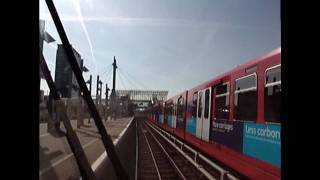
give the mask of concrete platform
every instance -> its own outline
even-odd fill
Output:
[[[39,173],[39,179],[44,180],[55,180],[57,179],[62,180],[69,179],[73,177],[78,177],[79,175],[78,167],[72,152],[65,136],[60,137],[47,133],[45,124],[40,124],[39,131],[40,135],[39,139],[40,143],[39,148],[39,158],[40,162]],[[71,123],[78,137],[87,157],[90,164],[92,165],[101,155],[105,150],[99,133],[95,125],[93,120],[91,120],[91,124],[88,124],[88,120],[85,120],[85,125],[80,128],[76,128],[77,122],[73,119]],[[114,141],[119,135],[133,119],[133,117],[128,118],[123,118],[115,120],[108,120],[105,124],[108,133],[111,137]],[[64,130],[63,123],[61,123],[61,129]]]

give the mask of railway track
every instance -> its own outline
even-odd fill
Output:
[[[237,179],[226,171],[205,158],[201,155],[194,152],[186,146],[183,148],[184,144],[179,144],[178,140],[173,141],[161,132],[144,120],[138,120],[137,123],[138,150],[137,169],[137,174],[136,179],[206,179]],[[191,156],[195,155],[195,157]]]
[[[184,179],[179,176],[179,172],[175,169],[174,165],[167,156],[166,151],[162,149],[164,147],[161,147],[151,134],[149,130],[144,123],[140,121],[138,127],[138,141],[139,147],[138,162],[138,179]]]

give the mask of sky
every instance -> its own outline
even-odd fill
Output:
[[[165,90],[169,91],[169,97],[198,85],[239,65],[281,46],[280,0],[274,0],[145,0],[76,0],[62,1],[54,0],[55,5],[61,19],[67,35],[71,44],[80,54],[84,60],[84,64],[90,71],[83,74],[85,81],[89,79],[90,73],[93,77],[92,94],[95,94],[96,80],[96,75],[100,75],[103,83],[103,92],[105,92],[105,82],[112,88],[112,78],[111,65],[115,56],[118,64],[116,89],[122,89]],[[55,38],[56,42],[48,44],[44,43],[43,53],[53,77],[56,58],[56,47],[61,41],[44,0],[40,0],[40,19],[45,20],[45,30]],[[47,94],[50,90],[43,79],[40,86]]]

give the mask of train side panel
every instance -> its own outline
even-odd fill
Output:
[[[164,115],[162,128],[172,133],[200,151],[214,158],[249,177],[255,179],[280,179],[281,169],[281,123],[279,114],[279,110],[281,86],[281,48],[241,65],[234,69],[200,85],[190,90],[173,97],[168,100],[164,108]],[[184,103],[184,108],[178,106]]]

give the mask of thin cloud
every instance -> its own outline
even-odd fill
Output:
[[[209,25],[213,23],[209,22],[203,22],[184,19],[168,18],[141,18],[121,17],[122,16],[116,17],[110,17],[94,16],[90,16],[84,17],[80,20],[77,16],[65,14],[61,14],[63,15],[60,15],[62,21],[69,22],[86,21],[91,22],[95,22],[108,23],[116,25],[193,25],[197,24]],[[40,14],[41,19],[43,19],[48,21],[52,21],[50,14],[46,13],[41,13],[43,14]]]
[[[88,32],[83,19],[84,19],[82,14],[80,6],[79,1],[75,0],[72,0],[73,3],[75,8],[78,15],[78,21],[80,21],[82,27],[85,34],[86,38],[87,39],[91,54],[92,60],[94,64],[95,68],[95,72],[97,75],[97,64],[95,56],[94,56],[92,43]]]
[[[67,14],[63,14],[60,16],[62,21],[67,22],[79,22],[77,21],[91,22],[106,23],[117,26],[181,26],[204,27],[202,26],[211,27],[213,26],[218,27],[228,28],[241,29],[264,29],[271,30],[275,31],[275,29],[268,27],[263,27],[249,26],[238,24],[227,22],[217,22],[201,21],[185,19],[171,18],[143,18],[121,17],[122,16],[114,17],[92,16],[82,17],[81,21],[77,16]],[[40,18],[48,21],[52,21],[50,14],[42,13],[44,14],[40,14]]]

